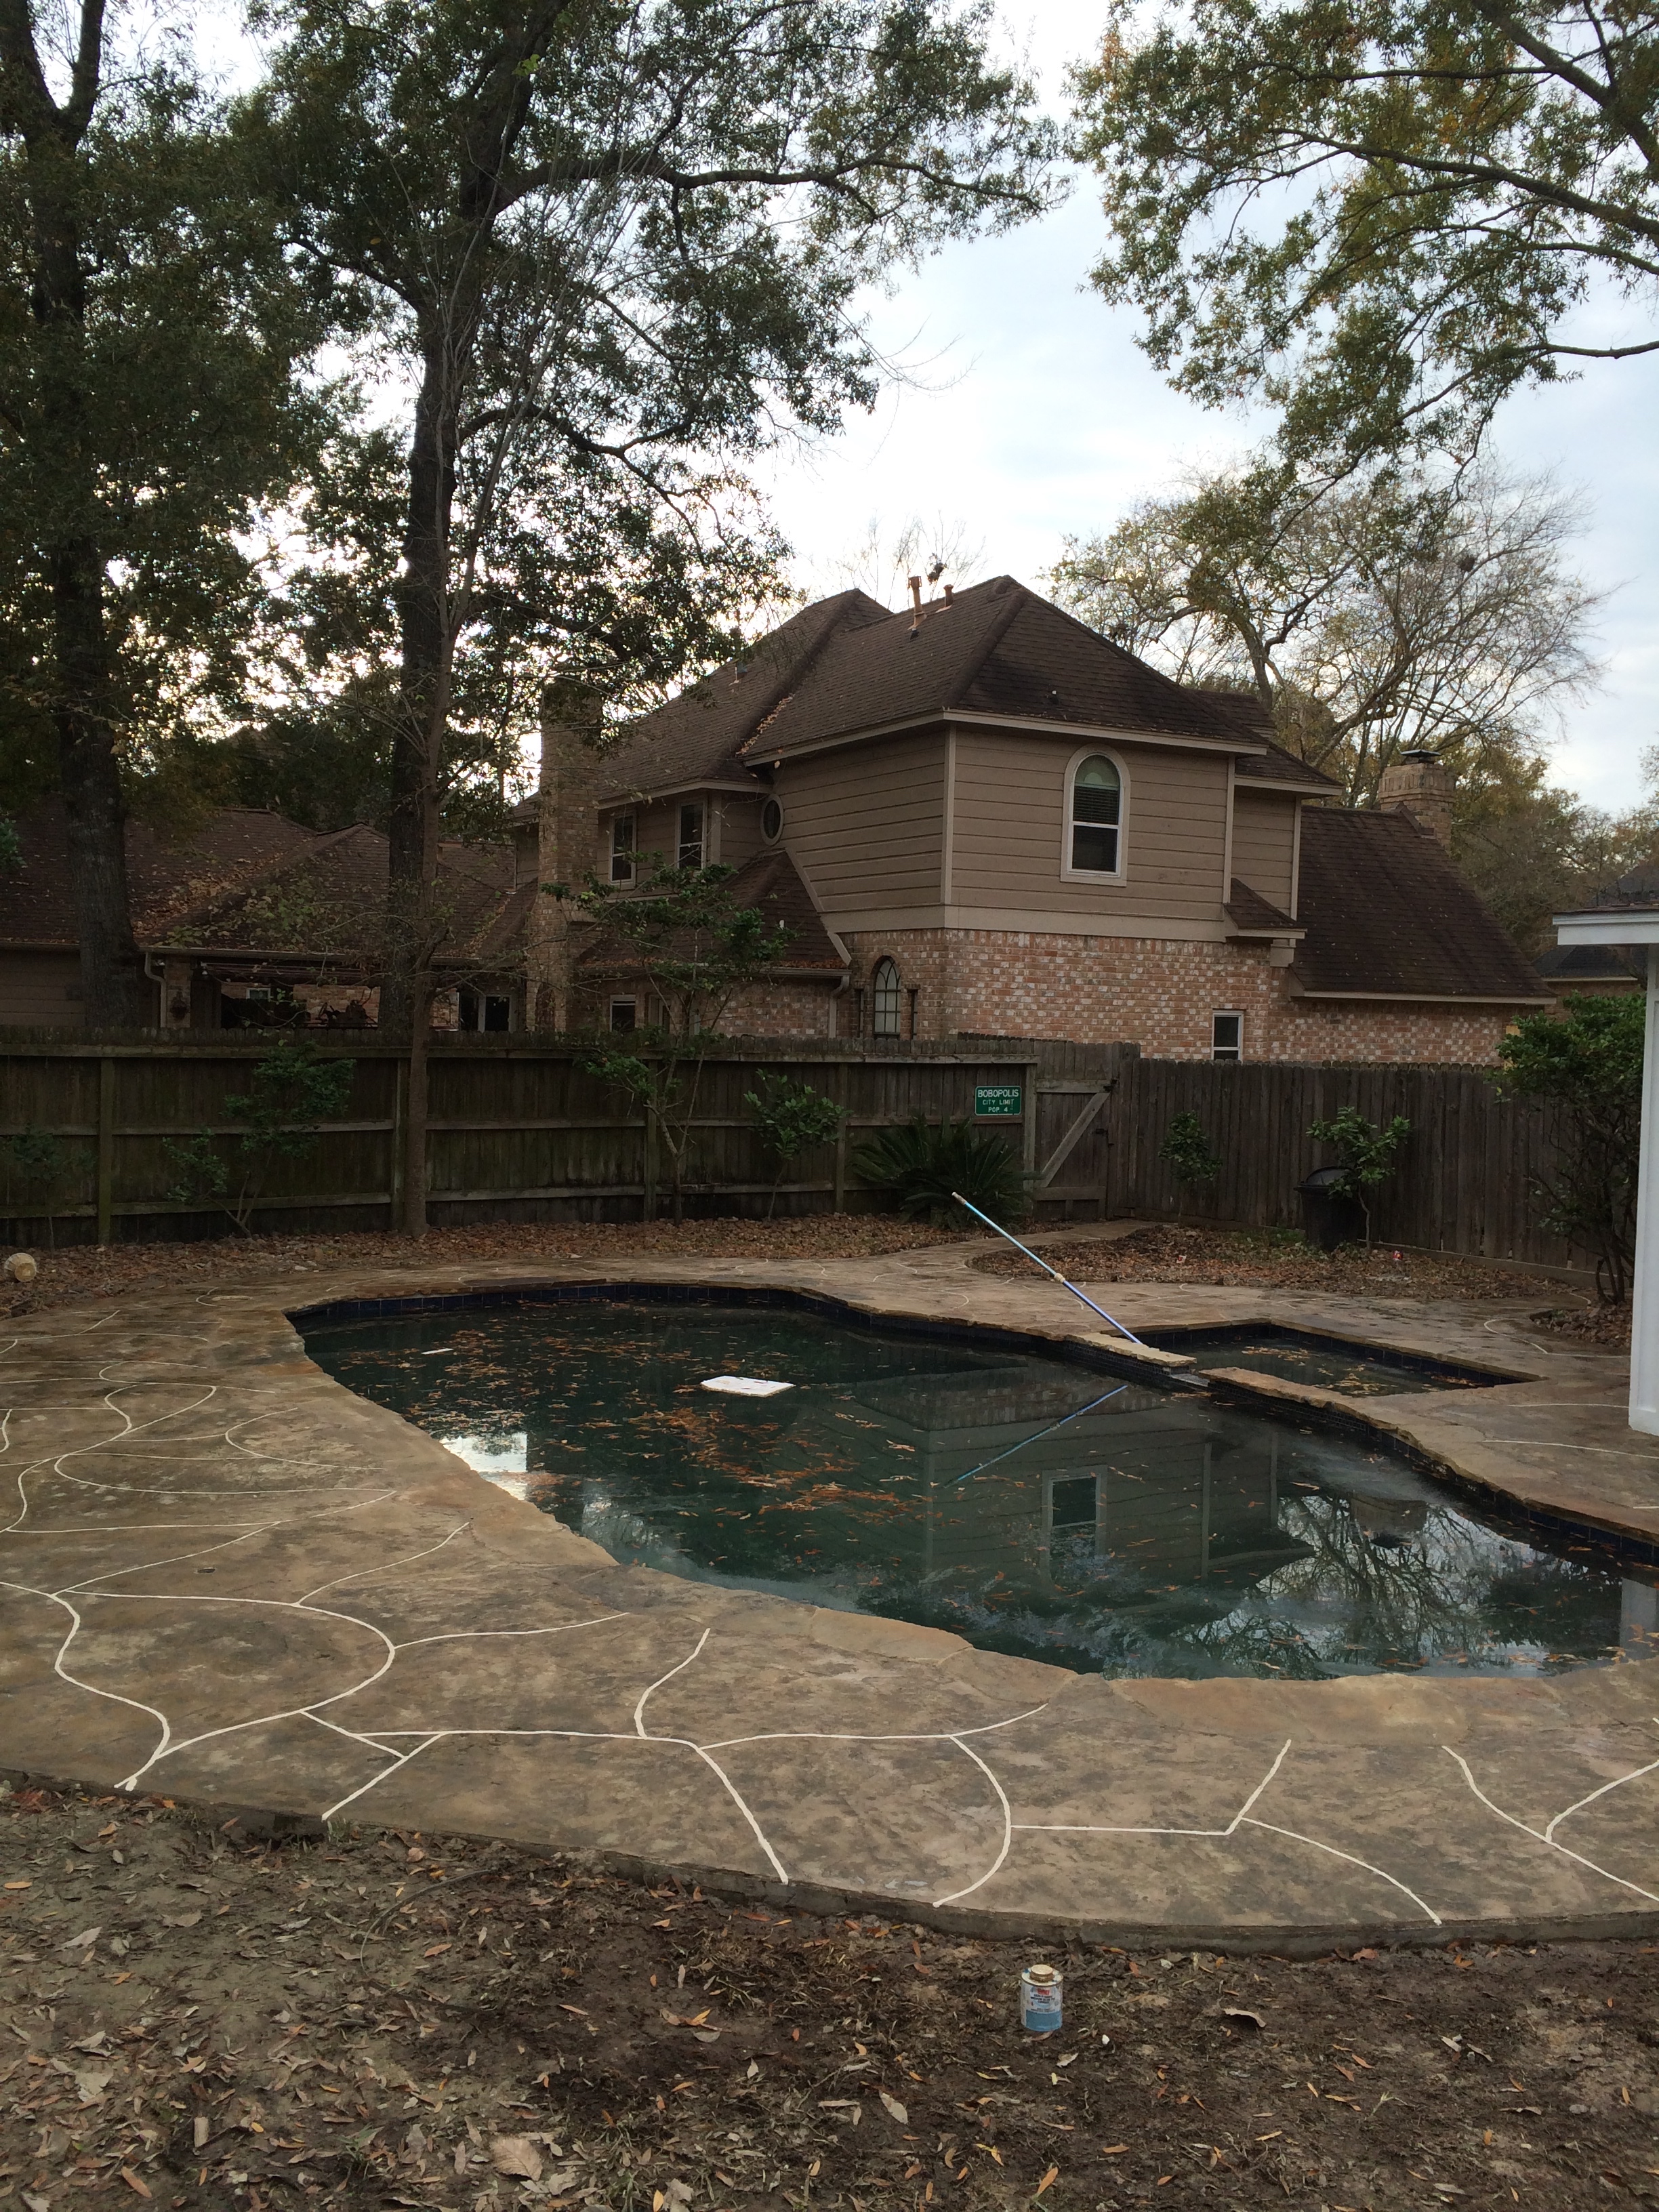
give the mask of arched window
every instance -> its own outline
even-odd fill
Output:
[[[781,836],[783,826],[783,811],[780,801],[775,798],[769,798],[763,804],[761,813],[761,825],[763,836],[769,842],[775,842]]]
[[[902,984],[896,963],[890,957],[884,957],[877,963],[872,976],[873,1035],[878,1037],[899,1037],[902,1033]]]
[[[1120,870],[1123,781],[1115,764],[1103,755],[1086,757],[1074,769],[1071,781],[1067,848],[1069,869],[1080,872],[1116,874]]]

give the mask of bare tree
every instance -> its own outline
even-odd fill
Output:
[[[1060,598],[1086,622],[1183,681],[1250,692],[1272,711],[1282,744],[1344,784],[1350,805],[1371,804],[1382,775],[1403,750],[1428,745],[1464,772],[1487,757],[1537,759],[1546,741],[1550,709],[1587,689],[1597,672],[1585,638],[1598,599],[1568,568],[1565,550],[1583,520],[1579,502],[1551,483],[1486,467],[1441,481],[1393,471],[1311,490],[1278,465],[1261,464],[1197,478],[1181,495],[1142,502],[1109,534],[1069,542],[1053,576]]]

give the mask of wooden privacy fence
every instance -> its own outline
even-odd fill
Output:
[[[1328,1157],[1305,1133],[1351,1103],[1375,1122],[1404,1114],[1413,1132],[1372,1206],[1376,1236],[1401,1244],[1559,1265],[1576,1256],[1539,1227],[1534,1186],[1553,1158],[1545,1110],[1501,1098],[1483,1071],[1448,1066],[1221,1065],[1141,1060],[1134,1048],[961,1039],[938,1047],[720,1041],[703,1072],[684,1194],[692,1212],[765,1212],[775,1171],[744,1096],[769,1068],[811,1083],[847,1109],[842,1137],[791,1163],[779,1188],[780,1212],[868,1209],[880,1201],[860,1183],[851,1155],[872,1133],[913,1118],[971,1115],[1008,1138],[1031,1177],[1039,1220],[1108,1214],[1172,1215],[1178,1192],[1157,1153],[1175,1114],[1194,1112],[1224,1164],[1218,1182],[1188,1194],[1188,1217],[1267,1227],[1300,1223],[1299,1181]],[[225,1108],[272,1039],[246,1033],[208,1039],[62,1037],[0,1032],[0,1139],[32,1129],[57,1139],[62,1170],[50,1191],[25,1177],[12,1146],[0,1142],[0,1229],[15,1242],[133,1240],[219,1234],[224,1214],[167,1197],[179,1179],[164,1148],[205,1129],[240,1136]],[[428,1200],[433,1220],[634,1218],[657,1209],[668,1180],[641,1111],[585,1066],[592,1048],[510,1036],[434,1042],[430,1061]],[[275,1162],[253,1218],[258,1229],[386,1228],[399,1218],[407,1067],[393,1043],[325,1036],[318,1050],[354,1066],[348,1108],[304,1159]]]
[[[1533,1102],[1504,1099],[1485,1070],[1453,1066],[1188,1063],[1128,1058],[1109,1101],[1108,1202],[1110,1212],[1167,1216],[1176,1207],[1177,1186],[1157,1155],[1174,1115],[1194,1113],[1224,1164],[1218,1181],[1188,1194],[1186,1217],[1265,1227],[1301,1224],[1297,1183],[1333,1156],[1306,1136],[1308,1127],[1352,1104],[1378,1125],[1402,1114],[1413,1125],[1389,1176],[1370,1198],[1374,1234],[1380,1242],[1562,1266],[1584,1258],[1540,1228],[1535,1186],[1551,1170],[1553,1154],[1548,1111]]]
[[[720,1042],[704,1066],[684,1192],[692,1212],[765,1212],[775,1171],[744,1098],[765,1069],[810,1082],[847,1109],[842,1137],[791,1162],[778,1189],[779,1211],[866,1210],[880,1202],[860,1184],[851,1155],[872,1133],[915,1117],[973,1115],[1008,1138],[1042,1192],[1045,1210],[1099,1209],[1107,1175],[1103,1109],[1127,1048],[986,1041],[939,1048]],[[63,1037],[17,1031],[0,1036],[0,1140],[31,1133],[53,1139],[57,1169],[48,1188],[0,1141],[0,1229],[15,1242],[102,1243],[218,1235],[228,1226],[222,1212],[167,1196],[180,1177],[165,1150],[205,1130],[234,1141],[241,1135],[224,1102],[246,1088],[253,1063],[275,1037],[245,1033],[211,1039]],[[507,1036],[434,1042],[429,1060],[428,1176],[430,1216],[438,1224],[476,1219],[634,1218],[656,1211],[667,1180],[643,1113],[585,1066],[592,1048]],[[354,1066],[349,1104],[305,1158],[272,1163],[252,1224],[261,1231],[386,1228],[399,1218],[408,1062],[392,1042],[324,1036],[319,1053]]]

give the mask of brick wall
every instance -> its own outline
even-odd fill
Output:
[[[916,1035],[926,1038],[969,1032],[1097,1042],[1136,1042],[1149,1058],[1209,1060],[1213,1012],[1235,1010],[1244,1014],[1244,1057],[1251,1060],[1491,1063],[1516,1008],[1301,1000],[1294,994],[1288,969],[1269,966],[1264,945],[985,931],[848,933],[855,988],[865,991],[865,1028],[869,1030],[869,971],[884,955],[896,960],[906,990],[917,986]]]

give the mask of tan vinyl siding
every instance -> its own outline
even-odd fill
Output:
[[[735,867],[745,864],[764,848],[759,820],[763,799],[732,793],[714,793],[708,801],[713,816],[719,821],[714,852],[721,865]]]
[[[957,732],[951,897],[956,905],[1189,921],[1219,920],[1225,849],[1228,760],[1225,756],[1135,744],[1099,746],[1116,760],[1126,781],[1121,879],[1085,880],[1062,875],[1066,771],[1082,747],[1070,739],[1015,736],[965,728]]]
[[[1231,874],[1286,913],[1291,909],[1293,856],[1297,799],[1291,795],[1249,790],[1241,784],[1236,787]]]
[[[80,1026],[83,1021],[79,957],[73,951],[0,951],[0,1024],[58,1028]]]
[[[774,786],[785,813],[784,842],[825,908],[927,906],[937,902],[940,894],[945,743],[941,731],[839,749],[782,765]]]

